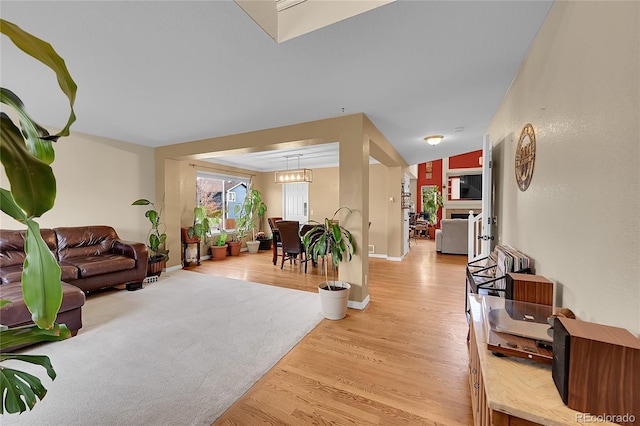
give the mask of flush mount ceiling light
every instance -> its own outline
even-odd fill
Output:
[[[304,168],[302,170],[300,167],[300,158],[302,154],[286,156],[285,157],[287,160],[287,170],[283,171],[276,171],[274,177],[275,183],[280,183],[284,184],[291,183],[302,183],[306,182],[308,183],[312,182],[312,170]],[[298,162],[298,168],[294,170],[289,170],[288,162],[290,158],[297,158]]]
[[[424,139],[428,144],[433,146],[437,145],[441,142],[444,137],[441,135],[432,135],[424,138]]]

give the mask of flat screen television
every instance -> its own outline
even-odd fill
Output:
[[[473,175],[464,175],[460,176],[460,195],[461,199],[476,200],[482,200],[482,174],[475,174]]]
[[[455,200],[482,200],[482,174],[471,174],[469,175],[463,175],[451,177],[450,176],[449,183],[452,186],[450,199]]]

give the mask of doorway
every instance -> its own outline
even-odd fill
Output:
[[[284,220],[290,220],[297,221],[302,224],[308,222],[309,218],[309,211],[308,207],[309,195],[309,190],[308,183],[289,183],[283,185],[283,204]]]

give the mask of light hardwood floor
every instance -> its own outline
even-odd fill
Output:
[[[468,376],[467,325],[464,309],[465,256],[436,254],[434,241],[420,239],[401,263],[370,257],[370,304],[362,311],[349,309],[347,317],[340,321],[324,320],[216,421],[213,425],[257,425],[262,424],[313,425],[472,425]],[[270,251],[254,255],[244,253],[239,257],[229,257],[221,261],[204,261],[194,271],[314,292],[321,279],[317,268],[309,267],[309,273],[299,272],[296,266],[285,264],[284,269],[272,265]]]

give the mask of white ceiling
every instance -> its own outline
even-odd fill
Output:
[[[2,1],[1,17],[52,43],[65,60],[79,87],[76,104],[77,121],[72,130],[149,146],[159,146],[293,124],[363,111],[411,165],[481,148],[482,136],[553,2],[544,1],[398,1],[278,44],[233,1]],[[1,40],[1,84],[19,95],[38,122],[49,125],[62,125],[66,117],[64,98],[58,93],[52,73],[20,52],[3,36]],[[260,156],[277,156],[284,169],[286,152],[272,151],[252,157],[228,158],[229,164],[247,167],[260,163]],[[327,153],[302,151],[301,166],[310,168],[312,156],[333,153],[337,165],[336,147],[327,146]],[[444,134],[445,140],[437,147],[428,146],[422,139],[428,134]]]

